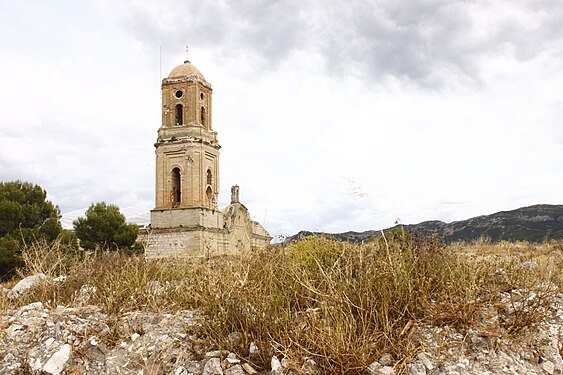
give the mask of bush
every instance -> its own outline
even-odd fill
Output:
[[[79,218],[73,222],[76,235],[80,240],[80,244],[84,249],[93,250],[110,250],[115,251],[121,248],[128,249],[134,245],[138,234],[138,227],[134,224],[126,224],[125,217],[120,211],[117,205],[108,205],[104,202],[99,202],[91,205],[86,212],[86,216]]]
[[[248,256],[156,260],[126,256],[120,252],[107,252],[73,264],[65,282],[43,287],[19,301],[3,301],[0,293],[0,306],[41,301],[50,307],[76,304],[79,287],[89,283],[95,291],[88,302],[100,306],[105,313],[117,315],[140,309],[152,311],[198,309],[204,313],[203,330],[206,346],[236,351],[241,356],[246,356],[249,344],[254,341],[260,349],[259,358],[251,358],[254,364],[266,368],[273,354],[281,355],[292,364],[301,364],[304,357],[314,358],[324,373],[354,374],[363,373],[365,367],[385,353],[390,353],[399,363],[412,359],[424,343],[418,328],[430,325],[449,325],[463,331],[473,327],[514,337],[549,317],[549,303],[562,289],[563,254],[559,243],[544,247],[523,248],[513,244],[492,245],[479,249],[477,257],[473,245],[455,244],[445,247],[434,239],[411,237],[406,241],[402,234],[398,237],[389,236],[366,244],[337,243],[326,238],[309,238],[286,247],[277,247],[255,252]],[[498,310],[499,320],[482,320],[481,307]],[[514,291],[506,294],[504,283],[510,284]],[[240,334],[241,340],[232,341],[233,332]],[[502,281],[498,276],[502,269]]]
[[[39,186],[27,182],[15,181],[13,182],[0,182],[0,278],[11,276],[16,268],[23,265],[21,257],[21,246],[26,242],[30,243],[36,240],[44,240],[49,242],[54,240],[62,233],[62,227],[59,221],[60,217],[59,209],[46,199],[46,191]]]

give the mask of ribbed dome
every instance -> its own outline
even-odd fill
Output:
[[[199,78],[205,81],[204,77],[203,76],[199,70],[188,61],[185,61],[184,63],[174,68],[170,73],[168,77],[168,78],[172,78],[187,77],[194,76]]]

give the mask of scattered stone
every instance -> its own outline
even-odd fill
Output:
[[[376,371],[379,371],[375,374],[382,375],[394,375],[395,373],[395,371],[392,366],[383,366]]]
[[[550,375],[554,374],[555,370],[555,366],[554,363],[548,360],[547,360],[543,362],[542,361],[541,366],[545,372],[546,372]]]
[[[378,361],[374,361],[368,366],[364,372],[364,375],[378,375],[378,371],[382,366]]]
[[[306,359],[302,367],[302,369],[303,373],[311,375],[316,375],[321,373],[320,369],[317,364],[313,359],[309,358],[307,359]]]
[[[395,361],[394,360],[393,356],[389,353],[384,353],[380,358],[378,362],[382,365],[380,366],[393,366]]]
[[[250,375],[254,375],[258,373],[257,372],[249,363],[244,363],[242,366],[242,367],[246,372],[246,373]]]
[[[259,350],[255,343],[253,342],[251,342],[249,346],[249,354],[250,356],[254,356],[258,354]]]
[[[158,372],[173,375],[245,375],[254,375],[259,372],[234,353],[218,350],[205,352],[203,343],[192,328],[201,324],[202,314],[195,311],[180,311],[175,313],[135,311],[111,317],[101,312],[100,308],[92,305],[69,307],[63,305],[49,310],[41,302],[35,302],[11,311],[0,311],[0,374],[42,373],[49,374],[77,373],[97,375],[106,374],[146,374],[148,369],[158,368]],[[365,369],[364,375],[392,375],[404,370],[410,375],[471,375],[530,374],[563,375],[563,361],[561,357],[563,328],[563,293],[554,297],[553,314],[548,320],[532,327],[525,340],[507,335],[504,326],[505,303],[526,301],[533,294],[520,290],[500,294],[501,302],[493,306],[484,306],[478,314],[475,326],[463,330],[447,325],[434,326],[429,323],[420,322],[414,326],[410,333],[413,344],[425,349],[411,362],[394,369],[393,365],[402,360],[387,353]],[[272,375],[291,374],[321,374],[318,364],[310,358],[294,363],[285,358],[281,360],[274,356],[271,360]],[[257,346],[252,342],[248,348],[249,360],[259,352]]]
[[[434,366],[428,357],[428,354],[422,352],[417,355],[417,359],[425,366],[428,371],[432,371],[434,368]]]
[[[213,350],[215,351],[210,351],[205,353],[205,357],[208,358],[220,358],[221,356],[221,351],[219,350]]]
[[[8,297],[11,299],[15,299],[25,294],[38,285],[38,284],[47,279],[47,276],[41,273],[29,276],[19,281],[8,293]]]
[[[202,375],[223,375],[224,373],[221,366],[221,362],[219,358],[214,357],[214,358],[209,359],[206,363],[203,369]]]
[[[426,369],[424,365],[420,362],[414,362],[407,365],[409,375],[426,375]]]
[[[271,370],[273,374],[281,374],[283,370],[282,365],[280,361],[277,357],[278,356],[273,356],[271,360]]]
[[[246,375],[245,371],[243,369],[240,365],[237,364],[225,370],[224,373],[226,375]]]
[[[82,285],[75,298],[75,303],[78,305],[85,306],[89,304],[90,303],[93,296],[97,291],[97,289],[95,286],[87,284],[83,284],[85,285]]]
[[[241,333],[239,332],[231,332],[227,337],[227,339],[229,343],[232,348],[241,347],[243,339],[243,337]]]
[[[238,364],[241,362],[240,359],[238,359],[236,354],[232,352],[231,352],[227,355],[226,360],[229,364]]]
[[[69,344],[65,344],[56,352],[55,352],[43,367],[43,371],[53,375],[59,375],[64,369],[71,356],[71,348]]]

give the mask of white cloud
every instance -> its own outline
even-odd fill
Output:
[[[0,3],[0,178],[28,180],[43,186],[63,211],[77,210],[101,199],[130,209],[152,206],[154,183],[154,143],[160,122],[159,45],[162,50],[162,76],[182,61],[184,44],[190,43],[190,58],[214,87],[213,119],[222,147],[220,204],[228,203],[230,185],[241,185],[241,199],[272,234],[292,234],[301,229],[333,231],[376,229],[392,225],[398,216],[405,224],[431,219],[454,220],[535,203],[562,203],[563,135],[560,124],[563,89],[563,6],[557,1],[478,2],[436,1],[421,3],[387,1],[258,3],[251,1],[205,3],[192,1],[131,2],[87,1],[73,5],[55,0],[31,3]],[[366,194],[359,196],[349,182]]]

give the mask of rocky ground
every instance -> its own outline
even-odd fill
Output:
[[[75,307],[59,306],[53,309],[46,308],[41,302],[34,302],[18,309],[0,312],[0,374],[171,374],[175,375],[210,374],[240,375],[261,373],[268,374],[322,374],[313,358],[305,358],[299,365],[277,357],[272,358],[270,368],[262,370],[253,364],[253,358],[260,349],[251,343],[246,359],[225,351],[208,351],[197,332],[203,317],[198,311],[180,311],[173,313],[138,311],[124,313],[118,318],[105,314],[96,306],[87,304],[89,291],[87,287],[80,291],[82,304]],[[502,310],[495,306],[480,306],[480,320],[471,328],[455,328],[447,324],[435,325],[414,322],[404,330],[419,347],[417,356],[406,363],[387,354],[360,371],[370,375],[407,373],[411,375],[445,374],[449,375],[506,374],[562,374],[563,296],[559,295],[552,300],[553,314],[549,320],[518,335],[507,336],[500,328],[499,319],[503,318],[503,309],[516,309],[535,295],[521,291],[504,292]],[[7,291],[16,299],[19,292]]]

